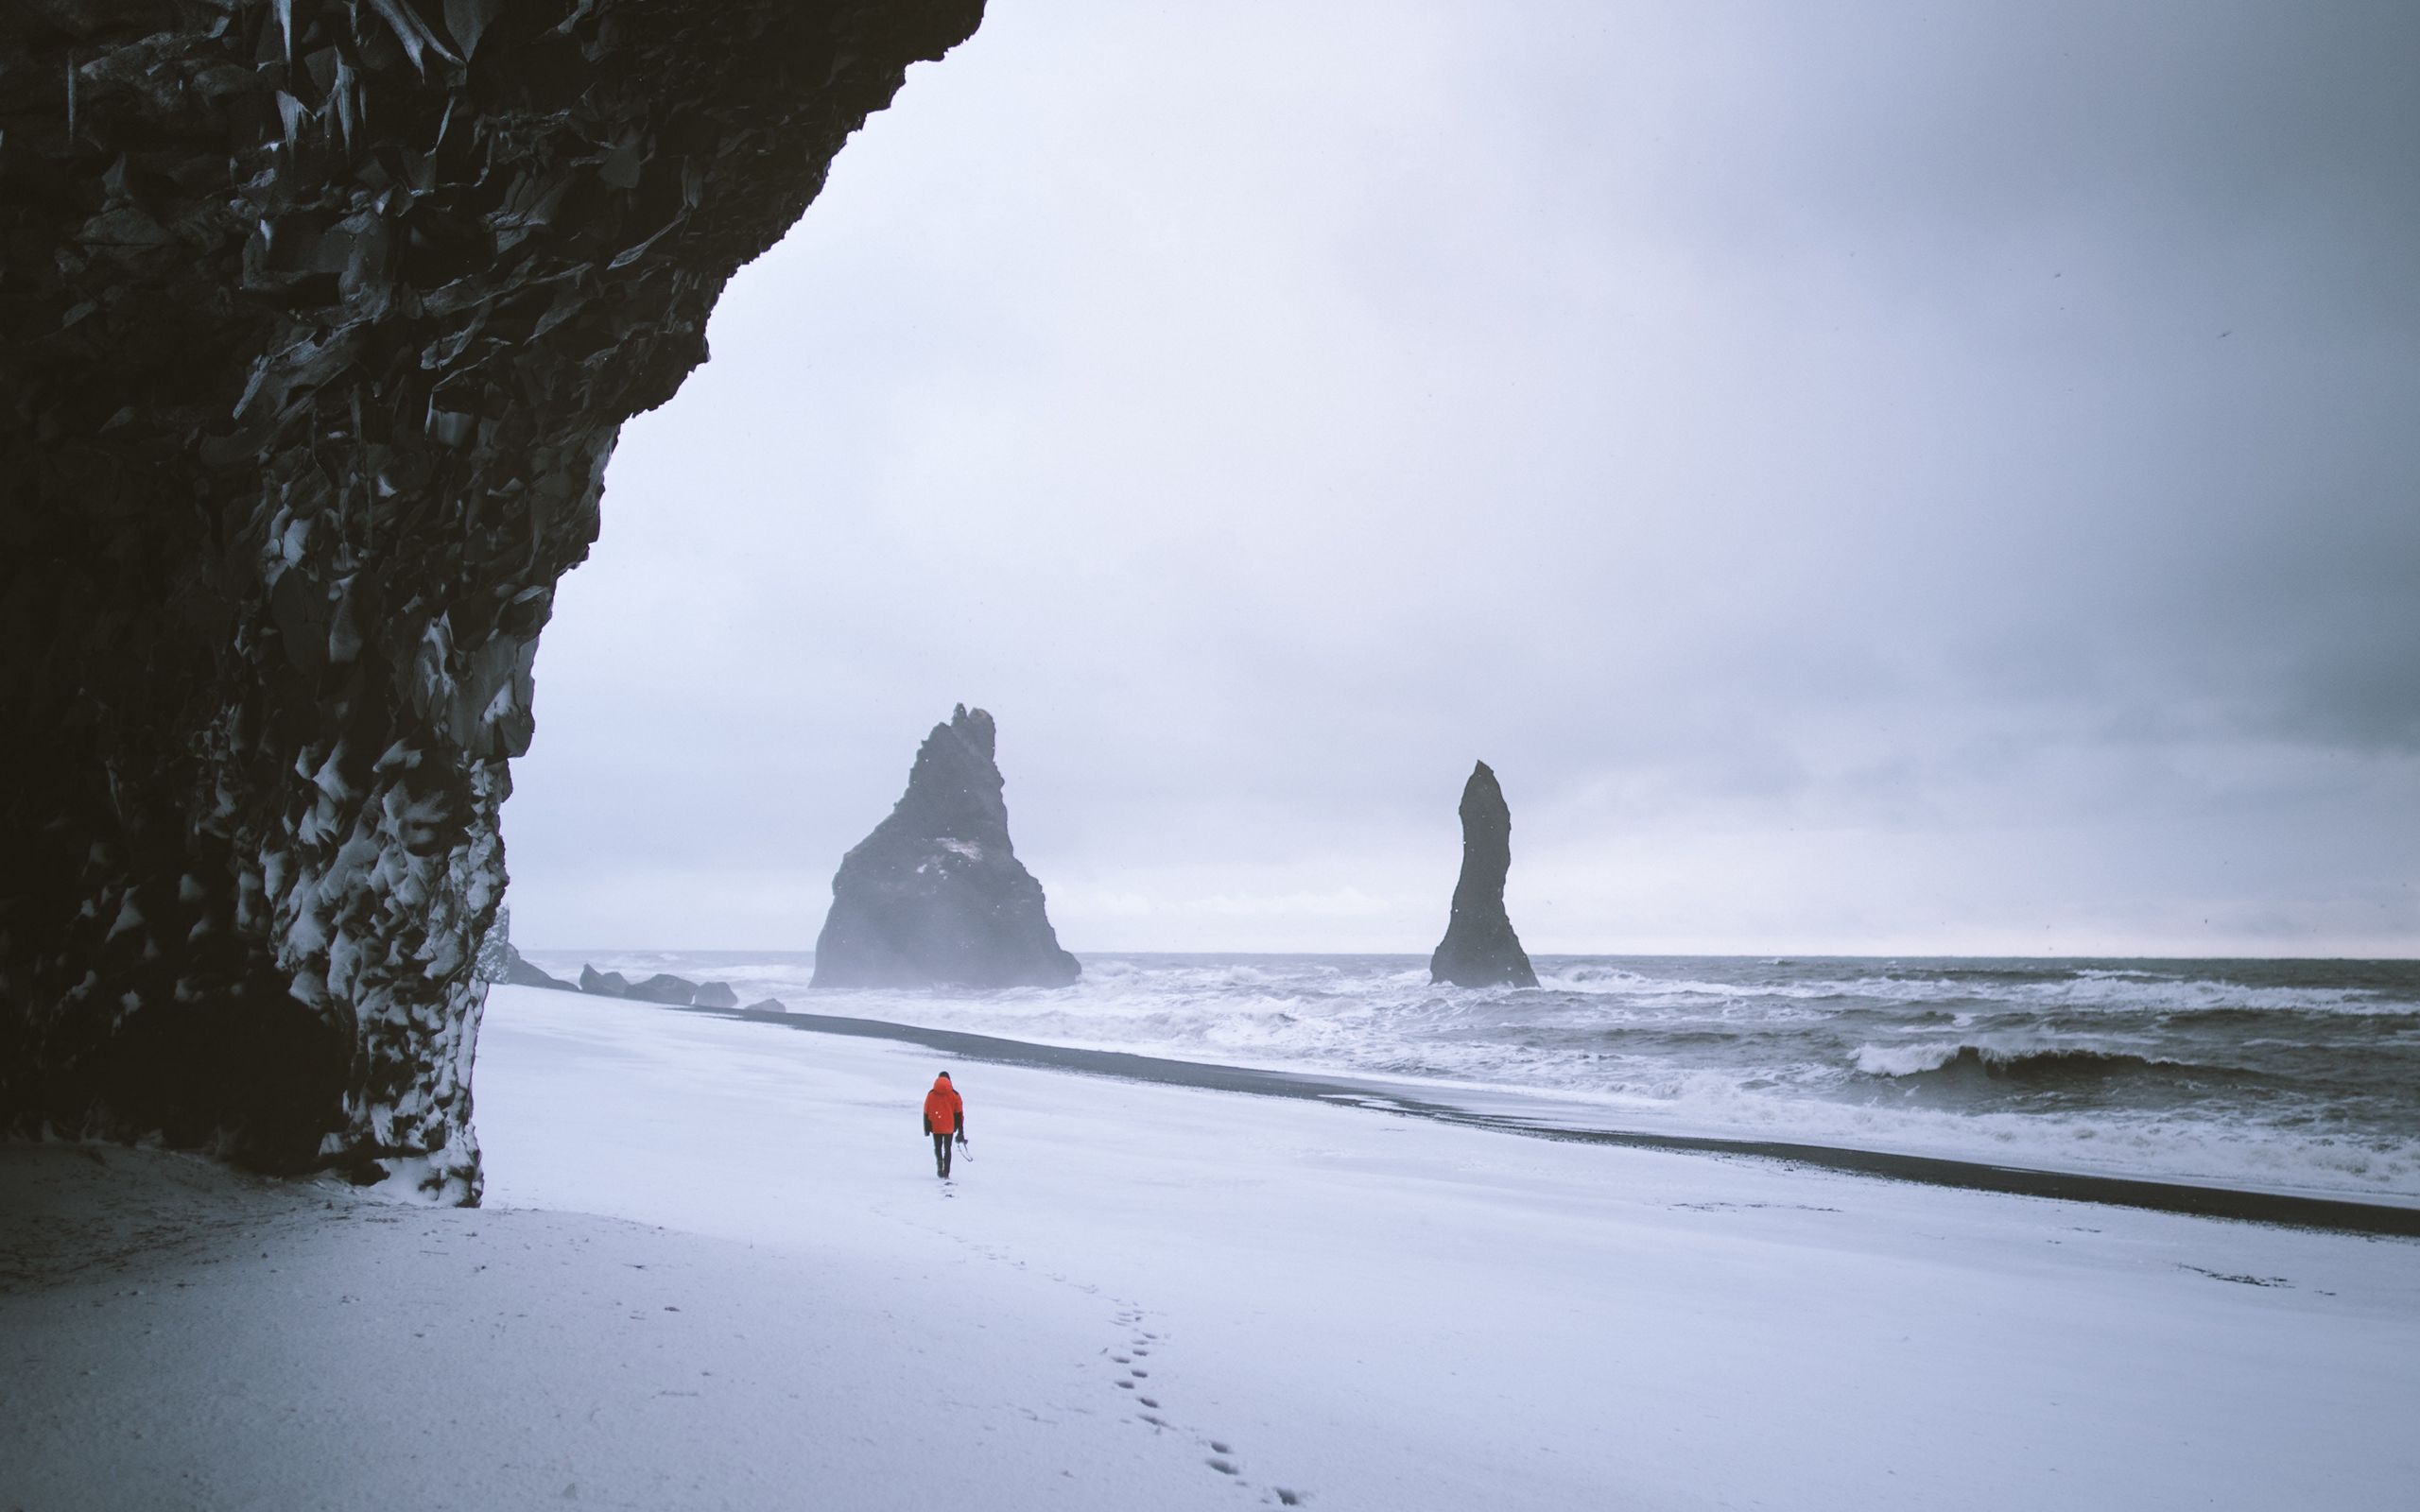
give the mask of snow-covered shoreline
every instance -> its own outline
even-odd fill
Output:
[[[991,1065],[1037,1067],[1182,1087],[1329,1101],[1517,1133],[1641,1149],[1741,1156],[1915,1183],[2253,1221],[2352,1233],[2420,1238],[2420,1203],[2387,1194],[2377,1196],[2237,1180],[2187,1181],[2131,1172],[2121,1164],[2102,1161],[2098,1168],[1996,1161],[1865,1144],[1750,1138],[1641,1125],[1592,1100],[1419,1079],[1374,1078],[1160,1057],[1125,1051],[1016,1040],[956,1030],[805,1012],[776,1005],[741,1008],[652,1005],[665,1011],[713,1014],[809,1032],[887,1040]]]
[[[1965,1163],[1971,1171],[1892,1174],[1955,1184],[2009,1166],[2125,1181],[2402,1208],[2405,1215],[2270,1211],[2273,1220],[2420,1235],[2420,971],[2413,962],[1759,958],[1540,956],[1538,989],[1437,986],[1426,955],[1090,955],[1080,982],[1063,990],[811,989],[811,953],[538,952],[535,960],[570,979],[599,958],[631,980],[713,982],[719,998],[817,1021],[858,1020],[897,1037],[990,1036],[985,1058],[1145,1057],[1123,1074],[1150,1077],[1173,1062],[1227,1074],[1384,1082],[1390,1094],[1654,1142],[1774,1146]],[[677,990],[631,997],[691,1003]],[[2177,1211],[2214,1211],[2177,1194]]]
[[[1316,1507],[2400,1506],[2420,1475],[2420,1245],[1870,1180],[1740,1160],[1547,1142],[1331,1106],[978,1064],[959,1066],[976,1157],[944,1194],[915,1123],[933,1052],[512,988],[493,995],[477,1074],[491,1205],[478,1211],[394,1207],[329,1187],[267,1184],[181,1156],[62,1146],[0,1148],[9,1226],[0,1253],[0,1506],[1221,1507],[1296,1501]]]

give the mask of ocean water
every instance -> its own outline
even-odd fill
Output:
[[[660,971],[731,983],[744,1003],[777,997],[794,1009],[1245,1066],[1382,1077],[1420,1083],[1440,1100],[1515,1097],[1561,1121],[1609,1127],[1787,1141],[2420,1203],[2420,962],[1536,956],[1538,989],[1465,989],[1429,985],[1425,956],[1085,954],[1083,979],[1071,988],[995,991],[809,990],[810,953],[530,952],[536,964],[571,976],[584,961],[636,976]]]

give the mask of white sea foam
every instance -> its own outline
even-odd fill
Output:
[[[1936,1041],[1884,1045],[1865,1044],[1859,1046],[1855,1058],[1856,1070],[1866,1074],[1895,1077],[1915,1074],[1945,1067],[1956,1057],[1961,1048],[1960,1041]]]
[[[795,1009],[918,1024],[1070,1047],[1114,1049],[1233,1065],[1414,1080],[1442,1095],[1458,1090],[1554,1099],[1603,1125],[1871,1147],[2193,1179],[2420,1197],[2420,1076],[2396,1076],[2420,1064],[2420,992],[2323,980],[2238,984],[2218,976],[2119,966],[2066,971],[2031,963],[1671,963],[1550,961],[1537,991],[1433,988],[1416,958],[1093,957],[1074,988],[997,992],[807,990],[809,960],[644,954],[589,956],[601,968],[729,981],[745,1001],[778,996]],[[576,974],[581,957],[532,953],[542,965]],[[1984,1075],[1933,1075],[1969,1062]],[[2312,1081],[2314,1060],[2341,1081]],[[2175,1015],[2225,1009],[2204,1022]]]

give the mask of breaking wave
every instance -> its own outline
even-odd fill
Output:
[[[1970,1042],[1937,1042],[1858,1046],[1853,1064],[1865,1075],[1899,1079],[1940,1075],[1971,1076],[2048,1085],[2096,1081],[2126,1075],[2159,1075],[2193,1079],[2244,1079],[2258,1074],[2238,1068],[2214,1066],[2127,1052],[2080,1046],[2041,1045],[2022,1046]]]
[[[1439,1090],[1559,1099],[1625,1126],[1850,1144],[1904,1151],[2420,1198],[2420,963],[1537,957],[1538,988],[1465,989],[1430,984],[1425,958],[1410,956],[1088,955],[1080,982],[1061,989],[808,992],[811,956],[757,953],[529,953],[538,965],[575,977],[580,966],[729,982],[744,1003],[772,996],[800,1010],[1240,1066],[1415,1080]]]

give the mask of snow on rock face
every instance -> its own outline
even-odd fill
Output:
[[[499,905],[493,922],[479,939],[475,953],[475,971],[479,980],[492,984],[510,981],[516,954],[510,943],[510,905]]]
[[[981,0],[447,0],[49,1],[0,20],[0,696],[15,719],[0,822],[0,1129],[164,1138],[279,1171],[332,1167],[471,1203],[481,1187],[469,1076],[485,988],[474,960],[506,885],[496,816],[534,729],[531,669],[556,581],[596,539],[603,470],[624,418],[665,402],[704,353],[704,322],[726,279],[800,216],[846,136],[898,90],[909,60],[936,58],[974,30]]]
[[[1061,948],[1046,916],[1044,889],[1015,856],[1009,835],[1002,777],[994,761],[995,729],[991,713],[960,704],[949,722],[935,726],[918,752],[906,791],[891,814],[845,857],[834,881],[834,902],[818,940],[814,987],[1064,986],[1081,971],[1074,956]]]

